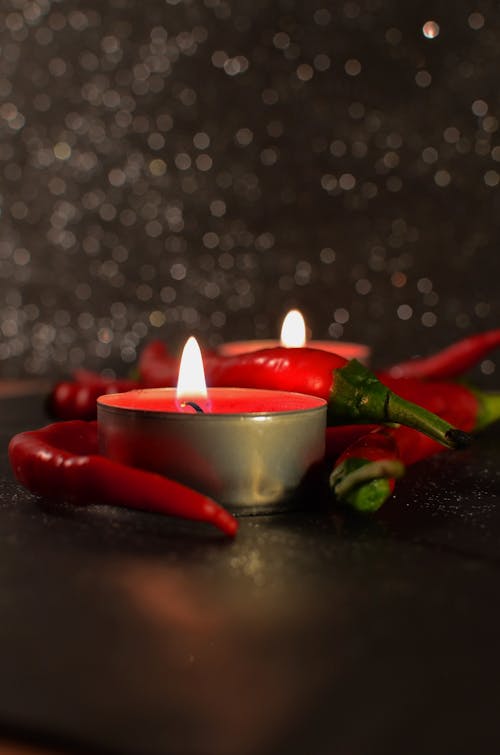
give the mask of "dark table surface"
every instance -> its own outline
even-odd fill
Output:
[[[469,451],[445,454],[411,468],[393,498],[376,517],[359,521],[334,511],[317,510],[242,519],[239,536],[231,543],[201,525],[97,505],[77,509],[39,501],[12,481],[4,451],[11,434],[46,422],[40,396],[0,400],[1,477],[0,486],[0,729],[14,737],[70,751],[157,754],[278,755],[282,753],[330,753],[348,755],[493,752],[498,742],[500,635],[500,430],[493,427]]]

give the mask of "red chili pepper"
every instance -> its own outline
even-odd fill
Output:
[[[344,451],[337,460],[330,476],[330,486],[337,500],[360,512],[372,512],[377,510],[393,492],[396,479],[404,474],[404,466],[400,457],[397,440],[394,436],[395,428],[380,427],[359,438]],[[421,435],[418,431],[410,430],[414,434]]]
[[[377,428],[377,425],[360,425],[349,425],[331,426],[326,428],[325,441],[325,459],[335,459],[353,443],[361,437]]]
[[[397,379],[384,376],[383,382],[389,389],[395,390],[408,401],[416,402],[427,410],[443,416],[461,429],[469,432],[475,429],[476,416],[480,408],[478,402],[478,392],[462,384],[449,381],[426,381],[410,378]]]
[[[227,535],[234,536],[238,526],[234,517],[208,497],[181,484],[154,473],[130,467],[99,455],[97,422],[85,422],[76,420],[49,425],[38,430],[23,432],[13,437],[9,445],[9,459],[16,478],[31,491],[43,496],[62,498],[81,504],[92,502],[109,504],[208,522],[214,525]]]
[[[139,359],[138,367],[139,377],[144,387],[174,387],[177,382],[179,367],[179,359],[174,358],[169,352],[166,345],[161,341],[156,340],[149,343],[142,349]]]
[[[337,498],[359,511],[376,511],[393,491],[395,479],[403,473],[403,464],[409,465],[443,450],[442,446],[432,439],[407,426],[378,428],[358,439],[337,459],[329,482]],[[447,406],[442,412],[445,418],[467,431],[479,430],[500,418],[500,394],[488,394],[456,384],[434,382],[425,385],[424,405],[428,407]],[[403,394],[408,395],[416,391],[418,382],[407,380]]]
[[[462,374],[482,360],[493,349],[500,347],[500,329],[496,329],[468,337],[454,344],[431,356],[413,359],[396,364],[379,374],[382,379],[387,376],[398,378],[443,379],[453,378]]]
[[[343,357],[317,349],[276,347],[235,356],[227,357],[210,353],[204,362],[207,382],[210,386],[259,388],[292,391],[316,396],[327,399],[329,424],[336,424],[396,422],[416,428],[452,448],[467,445],[470,439],[463,433],[421,407],[404,400],[394,392],[388,389],[368,370],[356,360],[348,362]],[[153,351],[151,343],[148,358],[140,361],[140,375],[142,382],[151,387],[167,386],[172,378],[173,360],[157,343]]]
[[[123,379],[106,379],[98,376],[91,380],[87,378],[85,382],[65,381],[59,383],[54,387],[47,400],[47,407],[50,414],[58,419],[67,420],[75,419],[90,420],[95,419],[97,412],[97,398],[105,394],[125,392],[142,386],[138,381]]]
[[[305,348],[291,349],[277,347],[235,357],[212,357],[208,362],[207,378],[210,385],[262,388],[285,390],[315,395],[327,400],[329,424],[335,424],[395,422],[410,426],[430,435],[449,447],[458,447],[468,444],[469,437],[415,403],[411,403],[383,385],[371,372],[355,360],[349,362],[340,356],[319,350]]]

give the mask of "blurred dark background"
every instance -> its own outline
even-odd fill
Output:
[[[133,364],[143,343],[156,336],[177,344],[193,332],[208,346],[228,339],[275,336],[289,306],[301,307],[315,336],[367,341],[374,347],[377,363],[434,350],[454,339],[499,324],[500,139],[499,135],[500,7],[489,0],[402,3],[397,0],[275,0],[187,0],[109,1],[4,0],[1,5],[0,172],[3,199],[0,250],[0,375],[56,375],[78,365],[127,371]],[[490,358],[480,366],[486,376],[496,369]]]

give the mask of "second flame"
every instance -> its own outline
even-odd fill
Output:
[[[281,345],[288,348],[297,348],[304,347],[306,343],[306,328],[304,319],[299,310],[294,309],[294,310],[289,311],[284,319],[281,331]]]

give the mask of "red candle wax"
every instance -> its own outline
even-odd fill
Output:
[[[349,342],[311,340],[306,342],[306,347],[326,351],[338,354],[346,359],[356,359],[364,364],[368,364],[370,359],[371,351],[370,347],[364,344]],[[235,356],[263,349],[278,347],[282,345],[279,340],[266,339],[266,340],[237,341],[224,343],[219,346],[217,350],[220,355],[227,356]]]
[[[324,400],[316,397],[292,392],[256,389],[228,388],[209,388],[207,398],[193,397],[193,401],[206,413],[210,415],[269,414],[285,412],[295,412],[313,409],[327,405]],[[158,389],[140,389],[118,394],[104,395],[99,398],[99,405],[118,408],[118,409],[145,412],[156,412],[189,415],[197,411],[188,403],[190,399],[181,399],[176,397],[176,388],[160,388]]]

